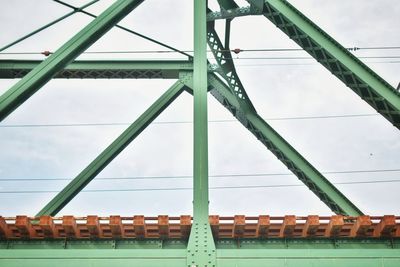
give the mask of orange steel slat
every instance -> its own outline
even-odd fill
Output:
[[[147,231],[145,223],[145,217],[141,215],[142,216],[134,216],[133,218],[133,222],[134,226],[135,236],[138,238],[145,238],[147,235]]]
[[[93,237],[103,237],[102,232],[101,230],[98,216],[92,215],[93,216],[88,216],[87,219],[86,225],[90,236]]]
[[[36,217],[19,216],[15,217],[0,217],[0,239],[61,239],[68,238],[79,239],[102,238],[133,238],[188,239],[192,223],[192,218],[189,214],[178,217],[170,217],[166,215],[155,217],[146,217],[142,216],[124,217],[119,216],[101,217],[93,215],[85,217],[75,217],[71,216],[55,217],[46,216]],[[373,238],[400,238],[400,218],[392,215],[380,216],[374,216],[346,217],[339,215],[328,217],[321,217],[314,215],[303,217],[290,216],[272,217],[265,215],[247,217],[243,215],[224,217],[214,215],[209,217],[210,225],[215,239],[232,238],[314,238],[339,238],[343,237],[350,238],[364,237]]]
[[[28,217],[26,216],[17,216],[15,221],[15,225],[22,237],[27,238],[33,238],[37,236],[35,229],[33,228],[31,223]]]
[[[394,215],[385,215],[381,220],[377,226],[375,228],[373,232],[373,237],[387,236],[391,236],[392,233],[396,226],[396,220]]]
[[[42,229],[44,237],[53,237],[57,235],[56,228],[52,217],[47,215],[43,215],[45,216],[41,216],[39,220],[39,227]]]
[[[245,220],[245,216],[243,215],[235,215],[234,218],[234,222],[232,234],[232,237],[236,238],[240,238],[244,236],[245,226],[246,225]]]
[[[319,220],[319,216],[315,215],[309,215],[307,219],[302,231],[302,237],[315,236],[315,235],[317,232],[320,224]]]
[[[180,233],[182,237],[182,238],[186,238],[190,236],[189,235],[191,227],[191,216],[189,215],[183,215],[181,216],[180,217]]]
[[[365,236],[366,236],[367,233],[372,224],[370,217],[371,216],[364,215],[363,216],[359,216],[356,220],[356,221],[353,225],[350,231],[350,237]]]
[[[217,215],[213,215],[209,216],[209,221],[212,233],[215,239],[219,237],[219,216]]]
[[[80,231],[77,226],[75,217],[73,216],[63,216],[62,222],[62,226],[65,232],[66,237],[75,238],[81,238]]]
[[[279,237],[291,237],[293,234],[295,229],[296,223],[296,216],[292,215],[289,215],[285,216],[279,233]]]
[[[165,239],[169,237],[169,217],[166,215],[161,215],[159,216],[158,217],[158,225],[159,235],[161,239]]]
[[[115,215],[114,216],[110,216],[109,223],[110,228],[111,232],[113,238],[120,238],[125,236],[121,218],[121,216]]]
[[[344,217],[341,215],[333,215],[331,218],[329,223],[325,231],[325,237],[335,237],[339,236],[342,229],[344,225]]]
[[[258,222],[255,236],[258,237],[266,237],[268,236],[268,232],[270,225],[270,216],[266,215],[260,215],[258,218]]]
[[[10,231],[9,226],[4,218],[5,217],[0,216],[0,238],[2,237],[7,238],[11,238],[12,236],[11,229]]]

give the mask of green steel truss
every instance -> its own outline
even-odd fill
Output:
[[[208,90],[224,106],[335,213],[357,216],[363,213],[352,203],[257,114],[236,72],[229,49],[230,20],[239,16],[262,14],[266,17],[373,107],[396,127],[400,129],[400,97],[397,91],[287,2],[283,0],[249,0],[251,6],[242,8],[231,0],[218,0],[221,7],[221,12],[213,12],[207,8],[207,0],[194,0],[194,57],[134,31],[117,25],[120,20],[139,5],[144,0],[118,0],[98,17],[82,9],[98,1],[92,1],[78,8],[60,1],[55,1],[70,7],[73,11],[6,46],[3,50],[77,12],[91,16],[95,19],[44,61],[0,60],[0,78],[23,78],[0,98],[0,121],[6,117],[52,78],[149,78],[178,79],[175,83],[66,187],[40,211],[37,215],[55,215],[128,145],[171,103],[185,90],[194,96],[194,130],[193,213],[194,217],[189,240],[68,240],[0,240],[0,266],[74,266],[78,264],[85,266],[192,266],[380,266],[400,266],[400,240],[387,238],[375,239],[312,239],[225,239],[214,240],[208,220],[208,167],[207,94]],[[103,35],[115,26],[187,56],[189,60],[177,61],[73,61],[78,56]],[[226,19],[225,40],[224,46],[214,28],[215,19]],[[218,63],[217,67],[209,65],[207,61],[207,42]]]
[[[343,82],[379,113],[392,123],[396,127],[400,129],[400,93],[383,79],[369,68],[346,49],[305,16],[287,1],[283,0],[264,0],[263,15],[273,23],[333,74]],[[255,4],[259,0],[249,0],[249,2]]]
[[[172,61],[157,61],[153,60],[149,61],[140,60],[136,61],[128,60],[107,60],[102,61],[84,60],[74,61],[63,69],[57,72],[53,78],[80,79],[178,79],[181,71],[193,71],[193,62],[191,61],[176,60]],[[0,79],[5,79],[22,78],[33,69],[41,63],[41,61],[33,60],[0,60]]]

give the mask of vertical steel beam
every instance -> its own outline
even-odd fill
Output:
[[[208,130],[207,97],[207,52],[206,29],[206,0],[195,0],[194,25],[194,70],[193,74],[194,116],[194,197],[194,215],[195,219],[201,219],[208,218]]]
[[[400,93],[393,87],[336,41],[293,6],[287,0],[265,0],[263,14],[267,18],[292,39],[333,74],[343,82],[372,107],[400,130]],[[248,0],[250,3],[257,4],[258,0]]]
[[[84,28],[66,43],[62,46],[52,55],[36,67],[23,78],[0,97],[0,122],[12,112],[45,84],[59,71],[71,62],[123,18],[145,0],[118,0]]]
[[[194,160],[193,164],[194,168],[193,172],[193,209],[194,219],[189,239],[187,259],[187,266],[216,266],[216,255],[215,246],[208,220],[209,209],[208,166],[208,129],[207,106],[207,33],[206,17],[207,0],[194,0],[194,63],[193,84],[194,106]]]
[[[55,215],[86,186],[89,182],[93,180],[97,174],[101,172],[114,158],[138,136],[147,126],[181,94],[185,86],[183,81],[179,80],[170,88],[153,104],[129,127],[111,144],[91,163],[73,180],[59,193],[37,214],[37,216],[48,215]]]

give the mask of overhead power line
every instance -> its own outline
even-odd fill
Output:
[[[0,125],[0,128],[16,128],[39,127],[79,127],[102,126],[126,126],[132,124],[127,122],[107,122],[105,123],[71,123],[49,124],[6,124]],[[308,116],[288,117],[284,117],[266,118],[267,121],[277,121],[300,120],[325,119],[351,118],[379,116],[379,114],[375,113],[369,114],[353,114],[337,115],[315,116]],[[189,124],[194,123],[191,121],[156,121],[151,124]],[[209,120],[208,123],[226,123],[237,122],[237,120]]]
[[[177,53],[193,53],[193,50],[121,50],[117,51],[86,51],[81,54],[154,54]],[[223,50],[220,51],[227,52],[232,52],[238,54],[244,52],[288,52],[305,51],[301,48],[263,48],[247,49],[243,49],[235,48],[237,49]],[[400,46],[379,46],[375,47],[350,47],[346,49],[350,51],[369,50],[399,50]],[[33,52],[4,52],[0,53],[1,54],[15,55],[22,54],[29,54],[36,55],[40,54],[45,55],[49,55],[53,53],[53,52],[44,51],[46,52],[31,51]],[[212,52],[211,50],[207,50],[207,52]]]
[[[125,177],[100,177],[94,179],[96,180],[141,180],[164,179],[190,179],[193,177],[190,175],[172,175],[170,176],[147,176]],[[239,174],[221,174],[209,175],[209,177],[214,178],[222,178],[245,177],[257,177],[280,176],[288,176],[295,175],[292,173],[255,173]],[[369,173],[379,173],[400,172],[400,169],[374,169],[372,170],[356,170],[334,171],[327,171],[321,173],[323,174],[346,174]],[[68,181],[73,180],[70,178],[0,178],[0,182],[6,182],[37,181]]]
[[[100,189],[82,190],[81,193],[88,193],[111,192],[135,192],[158,191],[173,191],[192,190],[192,187],[174,187],[172,188],[135,188],[131,189],[127,188],[123,189]],[[259,185],[237,186],[220,186],[210,187],[209,190],[234,189],[253,189],[274,188],[297,187],[302,187],[306,185],[302,184],[278,184],[276,185]],[[390,183],[396,183],[400,182],[400,179],[393,179],[391,180],[387,180],[365,181],[359,181],[343,182],[333,183],[336,185],[344,185],[367,184]],[[53,190],[30,190],[26,191],[0,191],[0,194],[21,194],[44,193],[59,193],[59,191]]]

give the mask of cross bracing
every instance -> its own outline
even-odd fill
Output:
[[[219,41],[212,27],[213,16],[207,17],[206,1],[195,1],[194,14],[194,58],[189,55],[185,66],[170,66],[169,74],[165,74],[166,64],[178,62],[90,62],[89,66],[83,62],[71,62],[98,38],[143,1],[116,1],[116,2],[62,47],[53,53],[46,53],[49,57],[42,62],[6,62],[1,72],[4,77],[24,77],[0,98],[0,113],[3,119],[39,90],[51,77],[70,78],[176,78],[177,72],[179,80],[117,139],[106,149],[37,215],[55,215],[109,163],[184,90],[194,95],[194,213],[186,256],[186,265],[191,266],[211,266],[229,264],[229,256],[223,256],[223,250],[219,253],[214,242],[208,216],[208,189],[207,92],[209,91],[249,130],[323,202],[335,213],[344,215],[359,216],[363,213],[310,163],[258,115],[235,70],[229,45],[230,20],[234,18],[231,14],[237,11],[238,16],[253,15],[265,15],[321,63],[389,121],[398,129],[399,95],[395,89],[357,59],[287,2],[283,1],[250,1],[250,8],[241,9],[232,1],[218,1],[221,5],[221,14],[213,15],[227,19],[225,30],[225,44]],[[346,218],[354,221],[356,232],[369,232],[371,225],[362,223],[364,216]],[[218,65],[207,64],[206,51],[207,38]],[[263,254],[250,256],[239,253],[238,258],[254,257],[255,263],[260,260],[268,261]],[[389,238],[395,238],[398,226],[394,225],[389,232]],[[388,254],[388,264],[396,261],[397,257]],[[107,68],[108,63],[119,65],[116,69]],[[145,68],[141,64],[155,65],[154,69]],[[150,264],[153,259],[150,255],[146,264]],[[27,225],[23,224],[17,231],[21,231]],[[153,251],[155,256],[160,251]],[[182,259],[182,255],[175,258]],[[397,248],[394,244],[391,249]]]

